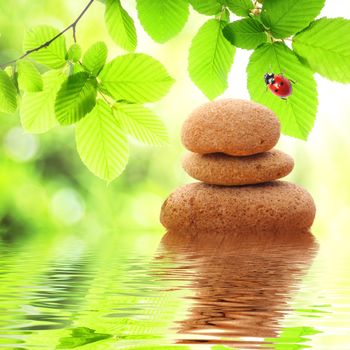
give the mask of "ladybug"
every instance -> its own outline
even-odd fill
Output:
[[[283,99],[285,99],[292,94],[292,83],[294,83],[295,82],[283,76],[283,74],[266,73],[264,76],[264,79],[268,89],[275,95]]]

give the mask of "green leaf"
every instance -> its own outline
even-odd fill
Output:
[[[233,63],[235,48],[231,44],[224,36],[222,31],[227,22],[211,19],[204,24],[194,38],[192,42],[189,54],[189,70],[190,76],[193,81],[209,99],[213,99],[223,93],[228,86],[228,75]]]
[[[4,68],[4,72],[9,76],[11,80],[14,78],[14,67],[12,66],[7,66]]]
[[[267,41],[267,36],[264,28],[262,24],[255,20],[250,18],[246,18],[231,23],[226,26],[223,30],[224,35],[226,39],[230,41],[232,45],[245,49],[254,49],[261,44]]]
[[[293,37],[293,48],[297,54],[307,61],[312,70],[331,80],[346,83],[350,83],[350,20],[342,18],[335,18],[331,19],[323,18],[314,22],[305,30]]]
[[[76,131],[76,140],[78,152],[84,164],[97,176],[107,181],[112,181],[123,172],[128,160],[128,142],[124,133],[120,128],[110,106],[102,100],[98,100],[95,108],[83,119],[77,124]]]
[[[116,103],[113,108],[115,115],[121,126],[127,133],[143,143],[150,145],[162,145],[168,141],[167,131],[163,123],[158,116],[157,116],[150,110],[141,105],[134,104]]]
[[[219,13],[222,9],[222,5],[219,1],[215,0],[190,0],[190,2],[193,8],[198,12],[205,15],[215,15]]]
[[[109,338],[113,336],[109,334],[98,333],[97,334],[95,330],[85,327],[72,328],[70,337],[63,337],[59,339],[60,342],[56,349],[70,349],[97,342]]]
[[[81,46],[75,43],[69,49],[67,53],[67,59],[68,59],[74,62],[78,62],[81,57],[82,51]]]
[[[42,78],[40,73],[34,64],[28,61],[22,61],[17,62],[18,83],[20,90],[28,92],[35,92],[43,90],[43,83]]]
[[[64,66],[66,62],[66,53],[67,55],[65,40],[63,35],[56,39],[48,46],[41,49],[30,54],[30,56],[38,62],[47,66],[54,69],[59,68]],[[38,47],[44,44],[59,34],[59,30],[56,29],[50,26],[42,25],[33,28],[27,32],[24,38],[24,50],[27,51]]]
[[[247,17],[249,16],[250,12],[254,7],[252,1],[250,0],[226,0],[223,2],[225,2],[227,6],[232,12],[238,16]]]
[[[156,42],[163,43],[178,34],[182,29],[187,21],[189,14],[189,5],[188,0],[164,0],[160,1],[148,0],[137,0],[137,7],[139,19],[144,29]]]
[[[281,121],[282,127],[282,131],[284,134],[305,140],[312,129],[316,115],[318,102],[316,84],[311,70],[302,65],[294,53],[287,46],[280,42],[272,44],[264,44],[255,50],[251,57],[247,68],[248,78],[248,89],[253,100],[266,106],[275,112]],[[276,74],[284,72],[287,78],[295,81],[292,94],[287,101],[279,98],[266,89],[266,85],[264,82],[264,74],[270,70]]]
[[[131,102],[154,102],[166,95],[174,81],[160,62],[149,56],[144,54],[129,54],[120,56],[113,60],[104,67],[99,76],[101,80],[101,89],[109,94],[117,100],[127,100]]]
[[[119,0],[107,0],[106,3],[105,20],[109,33],[117,45],[129,51],[134,51],[137,45],[137,38],[135,26],[133,20],[122,6]]]
[[[89,70],[92,74],[92,75],[97,76],[104,66],[106,62],[108,51],[106,44],[103,42],[98,42],[94,44],[88,49],[83,57],[82,63],[85,68]]]
[[[0,112],[6,113],[10,114],[15,112],[17,107],[17,94],[16,89],[13,83],[8,75],[1,68],[0,71]]]
[[[91,79],[88,73],[84,72],[79,72],[68,77],[68,78],[62,85],[57,94],[55,105],[56,118],[61,125],[69,125],[75,123],[81,119],[92,110],[96,103],[97,84],[95,79]]]
[[[75,63],[77,64],[74,64],[70,66],[70,70],[69,75],[75,74],[81,72],[86,72],[86,69],[79,63]]]
[[[264,3],[261,17],[264,24],[270,28],[272,35],[276,38],[285,38],[298,32],[308,26],[313,19],[318,16],[324,6],[325,0],[285,0],[281,1],[273,0],[265,0]]]
[[[58,123],[55,114],[55,103],[56,95],[62,84],[66,76],[62,72],[55,70],[51,70],[42,75],[43,85],[43,90],[39,92],[28,92],[23,95],[20,110],[21,123],[25,130],[31,133],[43,133],[58,125]]]

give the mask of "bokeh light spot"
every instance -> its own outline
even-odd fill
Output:
[[[9,156],[14,160],[23,162],[28,161],[35,157],[37,153],[39,147],[39,143],[37,138],[35,135],[24,133],[23,129],[19,127],[16,127],[9,130],[5,136],[4,141],[4,146]]]
[[[58,191],[53,195],[51,203],[51,210],[53,215],[60,221],[68,225],[74,224],[81,220],[84,215],[85,211],[85,204],[83,200],[79,194],[74,190],[70,188],[63,188]]]

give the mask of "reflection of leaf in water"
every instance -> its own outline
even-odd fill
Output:
[[[129,335],[125,335],[117,336],[117,340],[145,340],[156,339],[160,339],[163,337],[159,335],[145,334],[131,334]]]
[[[295,345],[292,349],[306,348],[307,346],[303,345],[298,347],[297,344],[300,343],[305,342],[309,340],[306,336],[322,333],[323,332],[319,331],[312,327],[289,327],[283,329],[279,337],[277,338],[265,338],[265,342],[271,342],[279,344],[279,343]],[[286,347],[282,347],[274,346],[275,349],[287,349]]]
[[[320,318],[324,316],[324,314],[330,313],[330,311],[314,309],[310,309],[306,308],[304,309],[297,309],[294,311],[301,313],[307,317],[309,317]]]
[[[136,346],[125,348],[128,350],[190,350],[190,348],[186,346],[168,345],[167,347],[166,345],[162,346],[150,345],[142,346],[142,345],[140,346]]]
[[[60,343],[57,347],[57,349],[69,349],[84,345],[102,340],[112,337],[113,336],[109,334],[95,333],[95,330],[85,327],[78,327],[73,329],[72,328],[71,337],[64,337],[60,339]]]

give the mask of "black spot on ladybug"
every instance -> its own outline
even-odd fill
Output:
[[[275,89],[275,92],[278,92],[278,89]]]
[[[282,82],[281,81],[280,86],[283,86],[285,84]]]

